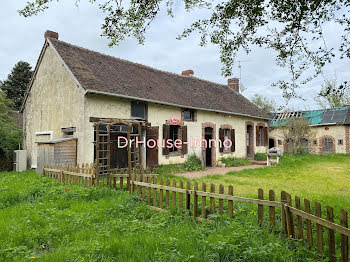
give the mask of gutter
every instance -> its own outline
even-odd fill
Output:
[[[234,113],[226,111],[216,110],[203,108],[187,106],[172,103],[157,101],[158,100],[146,99],[138,97],[129,96],[116,94],[108,92],[99,91],[91,90],[87,90],[86,89],[85,94],[94,94],[110,96],[128,99],[149,102],[153,103],[166,105],[171,106],[188,108],[189,109],[193,109],[205,111],[221,113],[232,115],[235,115],[248,117],[260,119],[271,120],[268,118],[254,116],[247,114],[238,113]]]

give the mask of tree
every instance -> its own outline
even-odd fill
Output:
[[[267,113],[275,113],[277,110],[277,106],[274,100],[270,99],[259,94],[255,94],[252,99],[251,102],[255,104],[257,106],[263,110]]]
[[[296,90],[322,72],[323,67],[335,57],[344,58],[350,58],[350,6],[347,0],[311,0],[307,1],[269,0],[260,1],[254,0],[224,0],[214,4],[212,0],[182,0],[184,8],[188,13],[200,8],[208,10],[207,17],[197,20],[180,34],[177,39],[184,38],[197,31],[201,36],[200,45],[204,46],[209,42],[219,47],[223,66],[222,72],[225,77],[231,75],[232,69],[237,52],[242,50],[249,54],[253,46],[263,47],[275,51],[276,55],[276,64],[281,67],[287,68],[291,76],[289,81],[283,79],[274,84],[282,89],[284,98],[298,97]],[[151,24],[163,9],[167,9],[168,16],[174,18],[173,7],[179,8],[178,1],[170,0],[132,0],[128,1],[116,0],[101,0],[97,6],[106,14],[102,28],[102,35],[108,38],[111,46],[117,45],[127,37],[135,37],[140,43],[144,43],[146,33]],[[44,11],[53,3],[60,0],[31,0],[19,13],[26,17],[32,16]],[[339,28],[342,33],[339,37],[339,41],[332,41],[333,46],[326,42],[323,33],[323,27],[328,23]],[[97,0],[88,0],[93,4],[97,4]],[[74,0],[77,5],[79,0]]]
[[[11,107],[13,106],[13,102],[5,96],[4,92],[0,92],[0,149],[0,153],[5,155],[7,159],[11,159],[13,150],[17,149],[19,144],[21,144],[22,138],[22,130],[15,122],[14,117],[10,116],[9,111],[11,111]]]
[[[6,94],[7,97],[13,101],[13,104],[10,106],[15,110],[19,110],[22,104],[27,88],[33,73],[32,69],[29,63],[21,61],[16,64],[12,70],[11,74],[9,74],[7,79],[2,82],[1,87],[2,91]]]
[[[297,153],[304,152],[308,151],[309,147],[309,141],[313,140],[315,136],[313,129],[310,126],[308,120],[300,118],[292,118],[287,121],[287,123],[282,127],[283,131],[283,135],[285,140],[287,144],[287,151],[294,154]]]
[[[342,107],[350,104],[350,89],[346,81],[345,83],[338,86],[336,78],[331,79],[325,79],[324,83],[319,93],[316,97],[315,100],[318,104],[320,106],[324,109],[331,108]]]

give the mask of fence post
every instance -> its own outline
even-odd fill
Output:
[[[308,243],[310,250],[313,246],[313,242],[312,229],[311,221],[307,219],[306,222],[307,238]],[[311,214],[310,207],[310,201],[308,199],[304,199],[305,212]]]
[[[282,234],[286,234],[287,232],[286,218],[285,209],[284,207],[286,203],[287,199],[286,193],[287,192],[283,191],[281,193],[281,205],[282,203],[281,210],[281,230]]]
[[[264,211],[263,205],[258,205],[258,222],[260,227],[261,227],[263,223],[263,219]],[[258,199],[263,200],[263,189],[259,188],[261,189],[258,189]]]
[[[303,227],[302,218],[301,216],[297,216],[297,223],[298,233],[298,237],[299,239],[303,239]],[[295,196],[295,205],[297,209],[301,210],[300,198],[297,196]]]
[[[322,226],[316,223],[316,231],[317,245],[319,253],[322,254],[323,252],[323,233]],[[315,216],[322,218],[321,217],[321,207],[320,203],[316,202],[315,205]]]
[[[329,254],[329,261],[331,262],[336,261],[335,258],[335,233],[333,229],[328,229],[328,236]],[[334,216],[333,209],[331,206],[327,206],[327,220],[333,223],[334,221]]]
[[[183,193],[179,193],[179,206],[180,210],[183,210]],[[183,182],[181,179],[179,183],[179,188],[183,189]]]
[[[185,209],[188,209],[186,210],[190,209],[190,193],[187,191],[191,189],[191,185],[190,181],[187,181],[187,184],[186,189],[187,189],[185,197]]]
[[[223,214],[223,205],[224,201],[223,199],[219,199],[219,210],[220,214]],[[224,187],[221,183],[219,186],[219,194],[224,194]]]
[[[275,227],[275,207],[271,206],[269,208],[269,224],[271,228]],[[269,201],[275,201],[275,192],[273,190],[269,190]]]
[[[214,214],[215,212],[215,198],[211,197],[210,198],[210,214]],[[211,193],[215,193],[215,186],[216,185],[212,184],[210,186],[210,191]]]
[[[348,236],[341,234],[341,262],[348,262],[349,253],[348,252]],[[340,225],[346,228],[348,228],[348,216],[347,212],[343,209],[341,209],[340,212]]]
[[[198,183],[196,182],[194,182],[194,186],[193,201],[193,219],[195,220],[197,216],[198,208],[198,197],[197,193],[198,189]]]
[[[175,207],[176,207],[176,191],[172,191],[172,206]],[[176,179],[173,179],[173,187],[175,188],[177,187],[177,183]]]
[[[287,206],[285,206],[286,210],[286,217],[288,232],[289,237],[294,238],[295,236],[294,226],[294,222],[293,215],[290,210],[289,207],[292,207],[292,203],[291,196],[288,192],[287,194]]]
[[[127,191],[130,191],[131,190],[130,186],[131,174],[128,174],[127,177]]]
[[[160,189],[159,205],[159,209],[160,207],[162,210],[163,206],[163,189]],[[161,176],[160,181],[160,185],[163,186],[163,179]]]
[[[166,190],[166,194],[165,205],[165,209],[168,209],[169,205],[169,193],[170,195],[169,190]],[[170,180],[169,177],[166,181],[166,186],[170,186]]]
[[[206,219],[206,196],[202,196],[202,206],[201,215],[203,219]],[[205,192],[206,192],[206,183],[203,182],[202,185],[202,191]]]
[[[151,188],[149,185],[147,192],[147,204],[150,205],[151,205]],[[151,184],[151,177],[149,176],[147,176],[147,183]]]
[[[156,207],[157,205],[157,190],[155,187],[153,190],[153,206]],[[157,185],[158,184],[157,177],[153,177],[153,184]]]
[[[232,218],[233,216],[233,202],[232,200],[228,200],[228,212],[229,218]],[[234,186],[230,185],[228,187],[228,195],[233,196],[233,187]]]

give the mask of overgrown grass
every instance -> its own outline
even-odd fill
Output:
[[[251,164],[250,161],[244,158],[227,157],[223,157],[219,160],[227,167],[244,166],[250,165]]]
[[[173,174],[187,172],[204,170],[204,168],[202,167],[200,159],[194,154],[193,154],[189,156],[184,164],[175,164],[161,165],[157,168],[156,173],[161,175],[166,174]]]
[[[260,161],[268,159],[267,158],[267,154],[265,153],[256,153],[254,156],[254,160]]]
[[[149,210],[140,200],[139,196],[106,188],[85,188],[74,186],[64,186],[50,179],[31,172],[13,173],[0,173],[0,261],[189,261],[320,261],[316,254],[302,247],[296,242],[288,241],[277,234],[270,234],[267,229],[260,229],[256,223],[256,216],[241,206],[235,206],[235,219],[211,225],[192,222],[188,217],[177,213],[163,214]]]
[[[234,172],[230,172],[225,175],[217,175],[205,176],[195,181],[218,184],[233,185],[235,194],[239,196],[252,197],[257,198],[257,188],[262,188],[265,193],[265,197],[267,197],[269,188],[275,190],[277,198],[284,189],[293,196],[297,195],[302,198],[307,198],[313,202],[319,201],[323,206],[330,205],[334,207],[337,214],[342,207],[350,212],[350,155],[317,155],[306,154],[302,155],[285,155],[277,166],[239,171]]]

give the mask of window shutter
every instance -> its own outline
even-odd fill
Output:
[[[265,138],[264,141],[265,139],[264,144],[266,147],[268,144],[269,139],[268,138],[268,127],[264,127],[264,137]]]
[[[170,126],[165,124],[163,124],[163,139],[165,144],[162,146],[164,146],[163,149],[163,155],[169,155],[169,148],[166,147],[166,142],[169,138],[170,134]]]
[[[260,126],[256,125],[256,146],[259,146],[259,127]]]
[[[219,147],[219,152],[223,152],[223,147],[224,149],[223,145],[224,139],[224,129],[220,128],[219,129],[219,139],[221,142],[221,147]]]
[[[187,154],[188,152],[188,146],[187,141],[188,143],[187,136],[187,126],[183,126],[182,129],[182,154]]]
[[[231,140],[232,144],[231,148],[231,152],[235,152],[235,129],[231,129]]]

